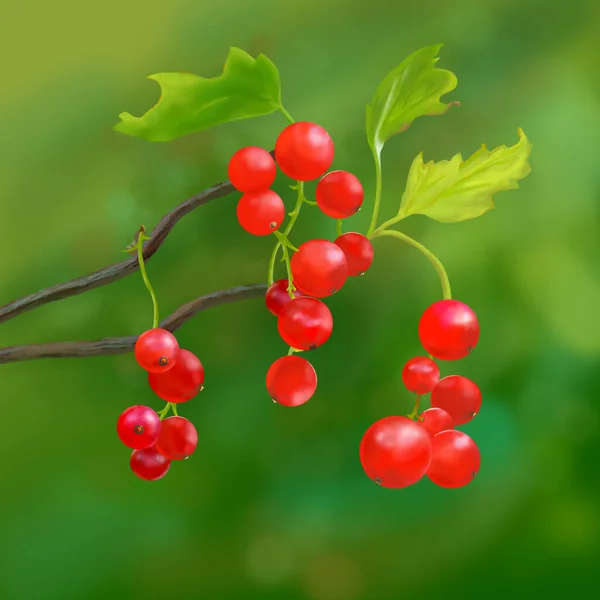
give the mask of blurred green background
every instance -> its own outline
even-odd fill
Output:
[[[475,220],[447,226],[418,216],[405,221],[402,229],[428,246],[446,265],[456,296],[477,310],[483,332],[476,352],[457,364],[444,363],[442,373],[470,376],[481,386],[485,404],[476,419],[464,427],[482,449],[479,478],[462,490],[442,490],[425,480],[406,490],[385,490],[371,484],[362,471],[357,452],[363,431],[379,417],[409,412],[413,401],[399,379],[403,362],[420,352],[416,322],[426,306],[440,297],[439,279],[423,255],[394,239],[377,239],[374,267],[329,301],[336,323],[331,340],[311,356],[320,378],[317,396],[297,410],[274,405],[265,394],[264,375],[271,362],[287,350],[260,299],[217,308],[187,323],[178,333],[181,345],[198,353],[206,369],[205,391],[179,411],[197,425],[201,441],[194,456],[154,484],[140,481],[128,470],[128,451],[118,442],[114,423],[124,407],[141,402],[160,408],[132,355],[0,365],[3,414],[0,514],[0,599],[5,600],[187,599],[353,600],[526,598],[567,593],[578,599],[597,584],[600,431],[598,427],[600,170],[598,166],[600,99],[599,51],[600,5],[594,0],[551,3],[540,0],[431,0],[424,4],[383,0],[276,0],[47,2],[4,2],[1,25],[2,89],[0,96],[0,304],[118,260],[141,223],[150,228],[176,203],[225,178],[228,157],[245,144],[271,147],[285,121],[280,115],[235,123],[168,143],[151,143],[112,132],[120,111],[141,115],[158,98],[158,86],[144,77],[160,71],[190,71],[206,76],[219,75],[230,45],[270,56],[281,72],[284,104],[297,120],[312,120],[328,128],[337,146],[334,167],[350,170],[363,180],[369,201],[346,228],[366,232],[374,171],[364,132],[364,108],[382,77],[416,48],[443,41],[439,66],[456,72],[460,85],[447,99],[462,101],[444,117],[421,118],[385,147],[383,218],[396,211],[410,162],[419,151],[435,161],[515,141],[521,126],[533,142],[532,171],[519,190],[497,194],[496,209]],[[247,236],[236,223],[234,194],[203,207],[182,220],[148,266],[164,316],[193,297],[233,285],[265,281],[272,240]],[[138,274],[110,285],[33,311],[1,325],[1,346],[135,334],[151,326],[152,306]],[[295,228],[295,245],[313,236],[334,237],[334,223],[308,207]],[[276,188],[294,201],[282,178]]]

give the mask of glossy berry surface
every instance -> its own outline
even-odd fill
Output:
[[[347,171],[337,170],[326,174],[319,182],[316,187],[315,198],[318,206],[323,213],[328,216],[336,219],[349,217],[357,212],[362,204],[364,196],[363,186],[358,178]]]
[[[450,430],[439,433],[432,438],[432,456],[431,463],[427,471],[427,475],[432,482],[441,487],[448,488],[457,488],[465,486],[475,478],[480,468],[480,452],[474,441],[465,433],[455,430]]]
[[[295,286],[305,294],[317,298],[327,297],[340,290],[346,281],[348,274],[348,266],[345,255],[341,248],[333,242],[321,239],[315,239],[303,243],[293,255],[290,262],[293,281]]]
[[[317,385],[317,376],[314,368],[307,360],[299,356],[291,355],[278,358],[270,367],[266,376],[266,387],[271,398],[278,403],[287,406],[298,406],[304,404],[314,395]]]
[[[276,176],[276,164],[270,153],[263,149],[258,147],[250,146],[239,150],[234,154],[230,160],[228,167],[228,177],[233,186],[239,191],[246,193],[258,192],[266,190],[272,186]]]
[[[148,373],[148,380],[151,388],[159,397],[168,402],[179,403],[188,401],[198,394],[204,381],[204,369],[201,362],[192,352],[182,349],[180,350],[176,364],[172,369],[164,373]]]
[[[450,430],[454,428],[454,424],[452,418],[445,410],[438,408],[431,408],[426,410],[420,415],[423,420],[419,422],[432,436],[446,430]]]
[[[275,155],[276,161],[281,171],[294,180],[305,181],[317,179],[327,171],[333,162],[334,154],[334,144],[326,130],[318,125],[308,122],[299,122],[288,126],[280,134],[275,145]]]
[[[178,416],[174,416],[163,419],[161,433],[155,445],[156,450],[165,457],[170,460],[183,460],[187,458],[195,451],[198,441],[198,436],[196,428],[188,419]]]
[[[368,477],[380,485],[387,488],[402,488],[412,485],[422,478],[429,467],[431,458],[431,436],[421,425],[404,416],[391,416],[379,420],[369,427],[362,439],[360,447],[360,457],[363,468]]]
[[[345,255],[348,267],[348,276],[358,276],[364,274],[372,264],[374,256],[374,252],[372,244],[364,235],[353,232],[349,232],[343,234],[336,239],[334,243],[341,248]]]
[[[148,372],[163,372],[168,370],[173,367],[176,361],[179,348],[178,342],[173,334],[161,328],[155,328],[146,331],[139,336],[136,342],[134,350],[135,357],[140,366]]]
[[[438,383],[440,378],[440,372],[435,362],[429,358],[420,356],[410,359],[404,366],[402,372],[402,379],[405,386],[409,391],[419,394],[426,394],[432,391]]]
[[[147,406],[139,405],[128,407],[119,417],[117,423],[117,433],[122,442],[128,447],[134,449],[144,449],[153,446],[159,436],[161,429],[161,422],[159,416],[154,410]]]
[[[434,357],[441,360],[456,360],[465,357],[476,347],[480,333],[480,329],[476,315],[466,304],[456,300],[441,300],[428,307],[421,317],[418,328],[418,334],[421,342],[426,351]]]
[[[320,346],[328,340],[332,332],[333,320],[330,310],[323,302],[315,298],[300,297],[292,300],[283,307],[278,319],[278,330],[284,342],[295,349],[304,350],[311,350]]]
[[[244,194],[238,202],[236,214],[241,227],[250,234],[258,236],[263,236],[271,234],[279,228],[285,217],[285,209],[283,201],[280,196],[271,190],[263,190],[265,191]]]
[[[288,279],[283,279],[274,282],[267,290],[265,297],[265,303],[268,310],[275,316],[279,316],[283,308],[291,299],[288,290]],[[304,294],[299,290],[297,288],[293,293],[294,297],[299,297]]]
[[[140,478],[147,481],[153,481],[158,480],[165,476],[170,467],[170,460],[165,457],[157,451],[155,447],[151,447],[146,449],[133,451],[130,458],[130,469]]]
[[[453,375],[441,379],[438,384],[431,393],[431,406],[443,409],[450,415],[455,425],[462,425],[472,420],[480,410],[482,402],[482,396],[479,387],[471,380],[463,376]]]

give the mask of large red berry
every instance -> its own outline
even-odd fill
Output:
[[[348,266],[345,255],[341,248],[333,242],[321,239],[315,239],[303,243],[293,255],[290,264],[294,285],[308,296],[319,298],[327,297],[340,290],[346,281],[348,274]]]
[[[148,380],[151,388],[159,397],[168,402],[175,403],[180,403],[188,401],[198,394],[201,389],[204,379],[204,369],[202,364],[198,358],[191,352],[181,349],[179,353],[176,365],[171,369],[164,373],[148,373]]]
[[[291,299],[288,290],[288,279],[282,279],[274,282],[267,290],[265,297],[265,303],[267,308],[273,315],[278,316],[283,308]],[[301,291],[296,289],[293,293],[294,297],[298,297],[304,295]]]
[[[133,451],[130,458],[130,469],[140,478],[147,481],[153,481],[158,480],[165,476],[170,467],[170,460],[158,452],[154,446],[146,449]]]
[[[429,466],[431,458],[431,435],[419,424],[406,417],[400,416],[391,416],[379,420],[369,427],[362,439],[360,447],[360,457],[364,472],[374,481],[385,488],[403,488],[413,484],[422,478]]]
[[[450,430],[454,428],[452,417],[444,410],[439,408],[429,408],[423,412],[420,416],[423,419],[420,423],[432,436],[445,430]]]
[[[301,181],[307,181],[316,179],[325,173],[332,164],[334,156],[334,145],[327,131],[318,125],[308,122],[299,122],[288,126],[280,134],[275,145],[275,155],[276,161],[281,170],[290,178]]]
[[[362,234],[352,232],[348,232],[341,235],[335,240],[335,244],[341,248],[345,255],[348,266],[348,276],[354,276],[362,275],[371,265],[373,261],[374,253],[373,247],[370,241]]]
[[[270,153],[263,149],[258,147],[250,146],[239,150],[234,154],[230,160],[228,167],[228,172],[229,180],[236,189],[244,193],[258,192],[266,190],[272,186],[276,176],[276,167],[275,162]]]
[[[179,349],[178,343],[174,335],[162,328],[155,328],[146,331],[139,336],[136,342],[134,350],[135,358],[142,368],[149,372],[163,372],[168,370],[174,366]]]
[[[364,191],[360,180],[352,174],[346,171],[338,170],[326,174],[319,182],[316,187],[315,196],[317,204],[323,213],[330,217],[338,219],[348,217],[356,213],[361,206],[364,196]]]
[[[418,328],[419,337],[423,346],[428,353],[441,360],[456,360],[467,356],[475,347],[479,339],[480,329],[476,315],[466,304],[456,300],[441,300],[428,307],[421,317]]]
[[[279,228],[285,217],[285,206],[280,196],[271,190],[263,190],[265,191],[244,194],[240,199],[237,206],[237,217],[242,228],[252,235],[261,236],[269,235]]]
[[[466,433],[455,430],[447,430],[439,433],[432,438],[432,457],[430,465],[427,471],[427,475],[432,482],[439,486],[446,488],[457,488],[465,486],[475,478],[480,468],[480,452],[475,442]]]
[[[117,433],[122,442],[128,447],[134,449],[144,449],[153,446],[158,438],[161,430],[161,422],[157,413],[149,407],[141,405],[136,405],[128,408],[119,416],[117,423]]]
[[[409,391],[419,394],[427,394],[433,390],[439,381],[440,375],[439,369],[434,361],[427,357],[422,357],[418,356],[411,359],[406,363],[402,371],[402,379],[404,384]]]
[[[278,319],[278,330],[283,340],[291,347],[301,350],[311,350],[320,346],[328,340],[332,332],[333,324],[333,319],[329,308],[320,300],[308,297],[300,297],[291,300],[282,310]]]
[[[479,387],[472,381],[464,376],[453,375],[441,379],[431,394],[431,406],[443,409],[450,415],[455,425],[462,425],[472,420],[480,410],[482,402],[482,396]]]
[[[193,453],[197,446],[198,440],[198,436],[197,431],[193,424],[186,418],[178,416],[173,416],[163,420],[161,432],[155,446],[156,450],[161,454],[170,460],[182,460],[187,458]]]
[[[271,398],[278,403],[287,406],[299,406],[308,401],[313,395],[317,386],[317,376],[314,368],[307,360],[299,356],[291,355],[279,358],[270,367],[266,376],[266,387]]]

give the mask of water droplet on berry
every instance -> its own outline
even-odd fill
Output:
[[[382,485],[382,481],[379,477],[375,477],[373,481],[378,485]]]
[[[134,432],[137,434],[142,434],[144,433],[144,429],[143,425],[138,425],[134,427]]]

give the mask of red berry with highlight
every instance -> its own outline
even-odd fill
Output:
[[[176,338],[169,332],[160,328],[155,328],[146,331],[139,336],[136,342],[134,350],[135,357],[140,366],[148,372],[163,372],[168,370],[173,367],[176,361],[179,348]]]
[[[283,201],[280,196],[271,190],[263,190],[265,191],[244,194],[240,199],[237,206],[237,218],[242,228],[250,234],[258,236],[265,236],[271,234],[279,228],[285,217],[285,207]]]
[[[480,333],[480,329],[476,315],[466,304],[456,300],[441,300],[428,307],[421,317],[418,328],[419,337],[425,350],[434,357],[441,360],[456,360],[465,357],[476,347]]]
[[[149,373],[148,378],[149,384],[151,388],[159,397],[168,402],[176,403],[180,403],[188,401],[198,394],[201,390],[202,385],[204,381],[204,369],[202,364],[198,358],[191,352],[181,349],[179,353],[176,365],[171,369],[165,373]]]
[[[293,255],[290,262],[294,285],[305,294],[317,298],[327,297],[340,290],[346,281],[348,274],[348,264],[344,253],[340,247],[334,243],[323,239],[315,239],[303,243]]]
[[[431,435],[435,435],[445,430],[450,430],[454,428],[454,424],[452,418],[445,410],[438,408],[431,408],[426,410],[420,415],[423,420],[419,422]]]
[[[427,475],[432,482],[443,488],[457,488],[465,486],[475,478],[480,468],[480,452],[475,442],[465,433],[455,430],[447,430],[439,433],[432,438],[432,456],[431,463],[427,471]]]
[[[269,189],[274,182],[276,175],[276,167],[275,162],[270,153],[263,149],[258,147],[250,146],[239,150],[234,154],[230,160],[228,167],[228,172],[229,180],[236,189],[244,193],[260,192]]]
[[[317,377],[314,367],[305,359],[299,356],[291,355],[279,358],[270,367],[266,376],[266,387],[271,398],[278,403],[287,406],[298,406],[307,402],[314,395],[317,385]]]
[[[406,417],[400,416],[391,416],[379,420],[369,427],[362,439],[360,447],[360,457],[363,468],[368,477],[380,485],[387,488],[402,488],[412,485],[422,478],[430,465],[431,457],[431,435],[419,424]]]
[[[329,338],[332,332],[333,324],[333,319],[329,308],[320,300],[308,297],[300,297],[292,300],[283,307],[278,319],[278,330],[284,342],[295,349],[304,350],[312,350],[324,344]]]
[[[119,417],[117,423],[117,433],[122,442],[128,447],[134,449],[144,449],[153,446],[158,438],[161,430],[161,422],[159,416],[154,410],[147,406],[139,405],[128,407]]]
[[[338,219],[349,217],[354,214],[360,209],[364,196],[363,186],[358,178],[349,172],[341,170],[337,170],[326,174],[319,182],[316,187],[315,197],[317,204],[323,213],[330,217]]]
[[[343,234],[336,239],[334,243],[341,248],[345,255],[348,266],[348,276],[358,276],[364,274],[367,269],[371,266],[374,256],[374,251],[371,242],[362,234],[351,232]]]
[[[274,282],[267,290],[265,297],[265,303],[268,310],[275,316],[279,316],[283,308],[291,299],[288,290],[288,279],[283,279]],[[304,296],[303,293],[296,289],[293,293],[294,297]]]
[[[164,477],[169,470],[170,466],[170,460],[165,457],[157,451],[155,447],[151,447],[146,449],[133,451],[130,458],[130,469],[140,478],[147,481],[155,481]]]
[[[288,126],[280,134],[275,145],[275,155],[276,161],[281,171],[294,180],[305,181],[317,179],[327,171],[333,162],[334,154],[334,145],[327,131],[318,125],[308,122],[299,122]]]
[[[195,451],[198,441],[198,436],[197,431],[193,424],[186,418],[178,416],[172,416],[163,420],[161,432],[155,446],[156,450],[165,457],[170,460],[183,460],[187,458]]]
[[[442,378],[432,392],[431,397],[431,406],[443,409],[450,415],[455,425],[462,425],[472,420],[480,410],[482,402],[482,396],[479,387],[471,380],[462,376],[454,375]]]
[[[402,371],[402,379],[404,384],[409,391],[419,394],[426,394],[432,391],[439,381],[440,375],[439,369],[434,361],[427,357],[418,356],[411,359],[406,363]]]

